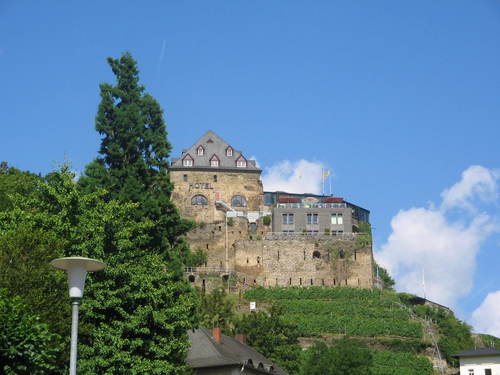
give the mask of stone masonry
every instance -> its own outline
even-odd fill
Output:
[[[360,246],[356,240],[356,234],[345,230],[341,236],[329,235],[328,230],[309,235],[304,231],[286,235],[272,232],[273,227],[281,227],[272,223],[264,223],[264,217],[268,216],[278,223],[284,210],[276,207],[264,206],[263,187],[260,178],[260,171],[252,160],[247,160],[240,151],[234,149],[210,130],[188,149],[184,150],[180,158],[174,159],[170,171],[174,187],[172,198],[183,217],[195,221],[199,226],[187,236],[192,249],[200,248],[207,253],[207,263],[186,272],[189,280],[195,285],[205,290],[223,286],[235,291],[255,286],[346,286],[366,288],[373,288],[373,256],[371,246]],[[343,212],[344,228],[351,228],[351,208],[338,209],[319,209],[319,217],[328,220],[332,212]],[[285,210],[295,214],[297,225],[301,225],[301,209]]]

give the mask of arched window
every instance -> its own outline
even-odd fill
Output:
[[[204,155],[204,151],[205,151],[203,147],[204,146],[199,145],[201,146],[198,146],[197,150],[197,154],[198,156],[202,156]]]
[[[234,195],[231,201],[231,206],[236,207],[243,207],[247,206],[247,202],[245,198],[244,197],[239,195]]]
[[[205,196],[201,195],[194,195],[191,201],[192,206],[193,205],[208,205],[208,200]]]

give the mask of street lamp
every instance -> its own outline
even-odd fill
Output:
[[[70,375],[76,375],[77,347],[78,323],[79,306],[82,298],[85,284],[86,272],[92,272],[99,271],[105,268],[107,264],[93,259],[81,257],[67,257],[53,260],[49,263],[55,268],[66,271],[68,275],[69,296],[71,300],[72,308],[71,344],[70,359]]]

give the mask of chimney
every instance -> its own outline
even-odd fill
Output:
[[[242,344],[246,344],[246,336],[243,334],[236,334],[235,337],[236,340]]]
[[[218,327],[212,329],[212,336],[216,343],[220,344],[221,342],[221,329]]]

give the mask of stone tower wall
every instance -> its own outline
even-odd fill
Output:
[[[247,200],[247,207],[238,207],[237,209],[241,211],[262,211],[263,207],[263,189],[260,177],[260,172],[250,172],[226,171],[214,169],[215,170],[177,170],[171,171],[171,180],[174,184],[174,189],[172,193],[172,199],[180,211],[182,217],[199,222],[207,223],[222,222],[225,220],[223,211],[218,210],[215,204],[216,198],[225,202],[230,206],[232,197],[236,195],[241,195]],[[205,196],[208,200],[208,205],[191,205],[191,198],[198,194]]]

